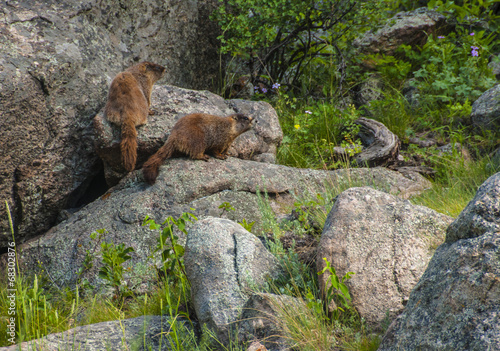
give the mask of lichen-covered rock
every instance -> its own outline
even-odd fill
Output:
[[[158,232],[141,225],[147,214],[158,223],[163,223],[169,215],[177,218],[184,212],[192,212],[201,219],[207,216],[223,217],[238,221],[257,222],[252,229],[256,234],[262,230],[262,215],[259,205],[263,201],[257,193],[267,191],[270,207],[278,214],[293,205],[295,194],[315,194],[325,192],[327,188],[340,184],[370,185],[403,197],[419,193],[430,185],[422,176],[412,180],[404,177],[399,173],[382,168],[327,171],[300,169],[233,158],[225,160],[212,159],[208,162],[179,158],[169,160],[164,165],[155,184],[149,187],[142,179],[142,174],[140,170],[131,173],[107,193],[75,213],[40,237],[18,246],[18,256],[21,269],[25,274],[34,274],[43,268],[60,287],[74,284],[88,250],[96,255],[96,244],[90,240],[90,234],[99,229],[107,229],[106,241],[133,247],[135,251],[129,261],[132,273],[124,272],[128,286],[138,285],[129,279],[155,277],[148,257],[157,242]],[[80,278],[100,285],[96,277],[99,266],[96,261],[92,269],[84,272]],[[236,211],[225,211],[218,207],[225,202],[230,203]],[[5,255],[0,257],[0,267],[7,263]]]
[[[325,268],[325,257],[341,278],[348,272],[355,272],[354,276],[347,282],[353,305],[370,326],[377,329],[388,313],[391,319],[395,318],[403,309],[410,296],[411,291],[426,268],[437,246],[443,242],[446,228],[452,221],[451,217],[441,214],[423,206],[417,206],[395,196],[366,187],[349,189],[340,194],[327,218],[317,252],[317,272]],[[324,273],[319,280],[321,289],[325,291],[329,274]]]
[[[34,340],[9,347],[0,347],[0,351],[16,351],[21,349],[26,350],[42,351],[47,350],[73,350],[92,351],[113,350],[117,351],[134,350],[164,350],[166,351],[174,349],[172,340],[166,332],[171,326],[168,318],[160,316],[142,316],[136,318],[98,323],[84,326],[76,327],[60,333],[51,334],[39,339]],[[191,332],[192,333],[190,324],[185,321],[180,320],[176,320],[177,327],[180,335]]]
[[[166,85],[153,86],[152,101],[152,107],[156,114],[148,117],[148,123],[137,128],[138,136],[138,157],[137,168],[141,167],[142,163],[165,143],[175,122],[185,115],[193,113],[206,113],[221,116],[225,116],[236,113],[243,113],[255,118],[257,122],[254,128],[237,137],[229,150],[229,155],[245,159],[262,160],[262,154],[273,155],[272,163],[274,163],[277,148],[283,138],[283,134],[275,111],[269,103],[240,100],[225,100],[221,97],[207,91],[194,91]],[[120,148],[121,133],[119,128],[113,126],[103,115],[102,111],[94,117],[95,141],[96,151],[103,161],[105,174],[108,184],[115,185],[126,173],[121,165]],[[270,158],[264,158],[267,162]]]
[[[474,102],[472,106],[471,119],[474,126],[479,130],[498,130],[500,127],[500,85],[499,83],[485,92]]]
[[[231,324],[237,321],[242,309],[249,297],[249,292],[264,285],[269,278],[276,278],[280,274],[281,268],[273,255],[269,253],[258,238],[244,229],[241,225],[226,219],[208,217],[195,223],[189,231],[186,243],[185,262],[186,273],[191,285],[191,296],[198,320],[201,325],[206,324],[217,334],[220,341],[227,343],[231,332]]]
[[[476,196],[448,229],[445,243],[438,247],[425,272],[412,292],[405,310],[392,324],[384,336],[379,351],[411,350],[423,349],[428,350],[468,350],[475,351],[500,349],[500,232],[498,227],[500,214],[499,208],[500,200],[499,194],[500,172],[491,177],[480,187]]]
[[[92,179],[102,167],[93,147],[92,117],[104,106],[109,85],[114,75],[138,61],[148,60],[167,66],[164,81],[191,89],[206,89],[212,86],[219,71],[217,48],[218,28],[208,18],[216,0],[186,1],[182,0],[162,1],[149,0],[141,1],[96,0],[82,1],[73,0],[53,1],[38,0],[22,1],[1,2],[0,11],[0,185],[0,247],[4,247],[12,239],[7,222],[4,200],[8,201],[13,212],[17,243],[42,233],[54,225],[61,209],[77,206],[89,187]]]
[[[397,14],[383,27],[374,33],[371,31],[366,32],[363,36],[355,40],[353,44],[362,54],[375,54],[394,55],[395,51],[401,44],[410,45],[418,45],[422,46],[426,41],[428,35],[445,33],[450,30],[450,26],[446,22],[445,16],[435,11],[429,10],[426,8],[420,8],[413,11],[407,12],[401,12]],[[370,68],[374,62],[365,62]]]

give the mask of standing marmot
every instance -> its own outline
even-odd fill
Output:
[[[137,132],[135,127],[146,123],[148,114],[153,114],[149,109],[151,101],[151,94],[154,83],[161,78],[165,71],[165,67],[149,62],[141,62],[118,74],[113,80],[110,87],[108,95],[108,100],[105,107],[105,115],[109,121],[121,126],[121,142],[120,147],[123,167],[129,172],[134,170],[137,156]]]
[[[183,117],[177,121],[172,130],[170,135],[164,145],[143,164],[143,172],[145,180],[150,184],[154,184],[159,172],[159,166],[163,163],[165,159],[184,154],[194,159],[208,161],[209,157],[206,152],[213,154],[216,158],[223,159],[227,159],[227,152],[230,146],[236,137],[253,127],[255,120],[242,114],[236,114],[224,117],[200,113],[195,113]]]

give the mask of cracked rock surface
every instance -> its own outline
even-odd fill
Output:
[[[195,223],[189,231],[186,245],[185,262],[186,272],[191,284],[191,294],[196,314],[201,325],[206,324],[217,333],[219,339],[228,342],[228,333],[231,323],[237,321],[242,309],[249,297],[252,288],[257,288],[266,282],[266,278],[271,277],[275,278],[280,272],[280,267],[275,257],[268,251],[257,237],[244,229],[241,225],[226,219],[209,217]]]
[[[435,250],[445,240],[445,230],[454,218],[439,213],[426,207],[413,205],[408,201],[386,193],[366,187],[350,188],[340,194],[327,218],[317,252],[317,272],[325,268],[325,256],[340,278],[348,272],[356,273],[347,283],[353,304],[360,314],[370,326],[377,329],[388,313],[391,320],[401,313],[409,298],[411,291],[425,270]],[[319,277],[320,287],[324,292],[328,277],[326,274]]]

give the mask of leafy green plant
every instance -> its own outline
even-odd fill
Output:
[[[406,45],[401,46],[403,52],[412,64],[414,80],[410,83],[422,92],[421,96],[426,99],[426,103],[454,103],[458,102],[464,104],[467,100],[474,101],[480,94],[494,85],[496,81],[488,65],[488,57],[490,53],[491,45],[497,34],[492,33],[486,36],[485,31],[470,32],[458,26],[457,31],[446,36],[429,36],[427,42],[420,48],[416,49]]]
[[[325,272],[328,272],[328,276],[326,286],[328,287],[325,293],[325,300],[327,307],[331,301],[335,301],[337,304],[337,307],[333,314],[338,316],[339,313],[346,311],[342,308],[345,308],[347,310],[351,308],[350,301],[351,303],[351,297],[347,285],[343,283],[352,277],[356,273],[348,272],[340,279],[337,274],[335,268],[331,266],[330,262],[325,258],[322,259],[325,261],[326,266],[317,275],[325,274]],[[340,303],[343,307],[339,306],[338,303]]]
[[[494,32],[498,29],[498,20],[500,16],[494,13],[493,7],[499,0],[468,0],[456,1],[448,0],[444,1],[440,0],[430,0],[427,4],[428,8],[433,9],[439,12],[444,13],[457,19],[458,22],[463,25],[472,26],[476,25],[483,21],[487,22],[491,31]]]
[[[335,160],[334,146],[343,146],[354,154],[360,150],[360,142],[355,139],[360,127],[353,123],[361,114],[352,104],[343,109],[336,108],[335,101],[320,101],[310,104],[306,104],[297,100],[289,104],[285,103],[280,105],[280,121],[285,135],[278,153],[278,159],[281,164],[297,167],[318,168],[328,169],[345,167],[349,165],[348,160]]]
[[[170,216],[160,225],[148,216],[145,218],[142,225],[147,226],[152,230],[156,230],[160,232],[160,234],[157,240],[157,245],[151,258],[152,258],[155,252],[160,252],[162,261],[162,271],[168,282],[175,282],[186,280],[186,275],[183,262],[183,258],[185,250],[183,246],[178,243],[179,237],[174,234],[174,226],[187,235],[187,230],[186,228],[187,222],[192,222],[197,220],[197,217],[193,214],[185,211],[177,220]]]
[[[126,294],[128,289],[122,284],[123,280],[123,264],[132,258],[128,254],[135,251],[132,247],[125,248],[125,244],[122,243],[117,245],[111,242],[102,242],[101,245],[102,262],[103,264],[98,273],[100,278],[108,281],[111,286],[115,289],[115,297],[120,300]]]
[[[234,211],[235,211],[235,208],[228,202],[224,202],[217,208],[222,209],[222,213],[221,211],[220,216],[222,216],[225,212]]]
[[[255,221],[249,222],[248,222],[245,220],[247,219],[244,219],[240,222],[238,222],[243,228],[249,232],[251,232],[253,225],[254,227]]]

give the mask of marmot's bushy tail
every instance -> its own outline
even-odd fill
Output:
[[[132,118],[125,118],[125,119],[121,127],[121,153],[122,163],[125,169],[129,172],[134,171],[135,167],[137,155],[137,132]]]
[[[166,159],[171,157],[173,153],[173,144],[171,140],[167,140],[167,142],[153,155],[144,163],[143,167],[143,171],[144,179],[151,185],[155,183],[157,177],[159,172],[159,168],[163,163]]]

